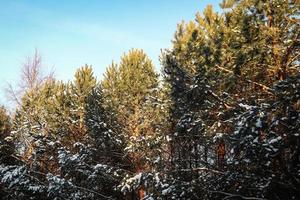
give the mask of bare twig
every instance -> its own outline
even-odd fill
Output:
[[[36,48],[34,54],[32,57],[27,57],[24,63],[22,63],[19,83],[14,88],[13,85],[9,84],[8,85],[6,89],[6,95],[8,99],[14,102],[19,106],[20,106],[22,97],[26,92],[27,91],[32,90],[37,88],[47,81],[53,79],[54,77],[54,72],[53,67],[50,72],[45,75],[44,74],[42,70],[42,59],[40,54],[38,50]]]
[[[13,88],[12,84],[8,83],[7,82],[7,87],[5,89],[6,96],[10,102],[11,101],[14,102],[19,106],[21,105],[19,92],[18,92]]]

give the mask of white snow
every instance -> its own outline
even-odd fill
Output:
[[[276,137],[278,138],[274,138],[269,141],[269,144],[272,144],[277,142],[283,138],[280,136]]]
[[[260,118],[259,117],[256,121],[255,126],[259,128],[262,128],[262,122]]]
[[[237,105],[239,105],[239,106],[246,109],[247,110],[249,110],[254,107],[252,106],[247,105],[242,103],[241,103]]]

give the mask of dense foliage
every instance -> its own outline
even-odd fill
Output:
[[[99,82],[94,75],[91,66],[86,65],[77,70],[73,81],[66,83],[51,77],[24,89],[19,105],[11,115],[1,106],[0,111],[0,199],[195,199],[300,199],[300,121],[299,2],[295,0],[264,1],[258,0],[224,0],[221,6],[224,11],[220,14],[215,12],[211,6],[207,7],[202,14],[197,13],[195,21],[180,23],[175,33],[171,48],[163,51],[161,56],[162,74],[156,73],[152,62],[142,50],[133,49],[121,57],[120,63],[113,63],[108,67],[103,79]]]

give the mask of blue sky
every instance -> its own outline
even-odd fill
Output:
[[[193,19],[196,12],[201,11],[210,3],[217,9],[220,1],[198,0],[87,0],[50,0],[46,1],[34,0],[0,0],[0,104],[7,105],[3,90],[8,82],[12,83],[18,80],[20,72],[20,67],[25,58],[32,55],[36,47],[40,52],[43,59],[43,65],[47,68],[55,68],[55,77],[66,81],[72,79],[77,68],[85,64],[89,64],[93,66],[94,72],[97,77],[101,77],[106,68],[113,60],[118,61],[121,55],[126,52],[131,48],[142,48],[152,60],[158,70],[160,67],[158,58],[162,49],[170,47],[177,23],[183,20],[187,21]]]

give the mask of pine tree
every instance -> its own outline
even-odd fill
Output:
[[[115,112],[122,131],[127,141],[127,151],[134,157],[131,159],[137,159],[132,163],[137,170],[142,170],[145,166],[141,153],[144,152],[138,149],[146,147],[144,143],[148,137],[152,137],[155,133],[153,121],[156,119],[152,117],[156,111],[153,105],[149,105],[152,95],[155,94],[155,89],[158,85],[158,77],[150,60],[142,50],[131,49],[128,54],[123,56],[119,65],[113,63],[108,69],[102,82],[103,90],[105,98],[106,98],[105,105]],[[153,119],[147,118],[143,115],[148,113]],[[134,155],[136,151],[139,155]],[[144,144],[139,147],[138,144]]]
[[[130,192],[136,192],[139,198],[143,198],[145,186],[142,182],[137,183],[135,177],[145,173],[158,167],[164,167],[164,161],[167,157],[168,148],[165,143],[166,137],[165,132],[168,128],[169,124],[167,120],[168,112],[168,99],[164,95],[158,79],[158,75],[154,72],[154,67],[151,61],[142,50],[133,49],[122,57],[119,64],[112,63],[104,76],[102,83],[104,98],[104,104],[106,108],[111,111],[117,120],[117,134],[121,134],[125,142],[124,151],[129,159],[129,165],[130,169],[133,173],[124,178],[123,184],[127,185],[127,181],[132,180],[130,184],[136,183],[136,186],[130,189],[121,190],[126,193]]]
[[[85,126],[86,124],[88,134],[91,139],[90,143],[93,144],[98,153],[98,160],[104,163],[113,165],[117,166],[118,164],[125,168],[124,153],[123,151],[124,147],[124,138],[121,137],[123,136],[116,133],[118,133],[114,126],[115,121],[110,121],[112,117],[108,110],[104,108],[103,98],[103,94],[100,86],[96,86],[91,92],[86,99],[86,105]]]
[[[72,140],[76,142],[77,141],[82,141],[84,138],[86,134],[86,128],[84,125],[84,118],[86,114],[86,99],[96,85],[97,81],[93,74],[91,66],[85,65],[85,66],[77,70],[75,74],[75,79],[73,83],[71,85],[71,109],[71,115],[72,121],[70,125],[71,133]]]
[[[10,117],[7,112],[5,108],[3,107],[4,106],[0,107],[0,163],[4,163],[9,164],[13,162],[12,158],[9,156],[14,153],[14,151],[12,143],[13,142],[12,139],[14,139],[10,137],[11,127],[11,121]]]
[[[273,130],[269,120],[276,116],[288,112],[268,105],[272,105],[277,97],[274,87],[279,80],[287,79],[285,89],[291,87],[291,79],[296,84],[292,87],[296,88],[299,71],[297,61],[299,35],[297,34],[299,27],[295,18],[297,7],[297,2],[278,1],[269,3],[258,1],[244,1],[224,1],[222,5],[224,9],[224,14],[215,13],[210,6],[205,9],[203,15],[197,14],[195,22],[179,24],[173,43],[173,48],[164,52],[163,57],[163,63],[165,79],[170,85],[172,102],[171,112],[172,126],[170,133],[173,165],[178,173],[172,177],[174,181],[178,180],[176,188],[183,188],[181,181],[189,181],[197,184],[186,184],[187,190],[195,191],[194,195],[199,195],[203,198],[222,198],[225,194],[240,197],[244,194],[249,196],[277,198],[269,191],[277,191],[276,195],[280,197],[285,189],[281,188],[274,179],[281,178],[260,177],[259,171],[250,171],[262,168],[261,163],[267,162],[266,156],[271,155],[264,148],[273,149],[270,140],[277,147],[281,145],[281,141],[277,140],[283,127]],[[261,133],[267,140],[254,145],[250,144],[257,133],[262,131],[257,130],[250,124],[256,124],[256,114],[265,116],[261,121],[265,130]],[[276,159],[272,159],[269,164],[274,167],[269,171],[283,169],[285,164],[281,166],[274,163]],[[256,189],[261,191],[252,193],[248,190],[249,184],[257,185]],[[297,192],[287,189],[286,192],[290,194],[289,198],[297,197]],[[169,193],[179,199],[180,192],[175,189]],[[289,107],[297,106],[297,101],[285,104]],[[236,166],[229,164],[231,159],[237,161]],[[249,174],[253,174],[253,178],[243,179]],[[279,158],[284,155],[283,151],[277,154]],[[246,161],[245,165],[240,165],[242,160]],[[286,180],[290,180],[291,176],[286,175]],[[290,148],[294,149],[293,144],[289,143]],[[233,157],[228,156],[233,151]],[[286,127],[285,131],[292,132]],[[269,114],[276,110],[276,114]],[[294,124],[289,127],[299,126]],[[294,116],[295,121],[298,117]],[[288,141],[287,136],[284,140]]]

